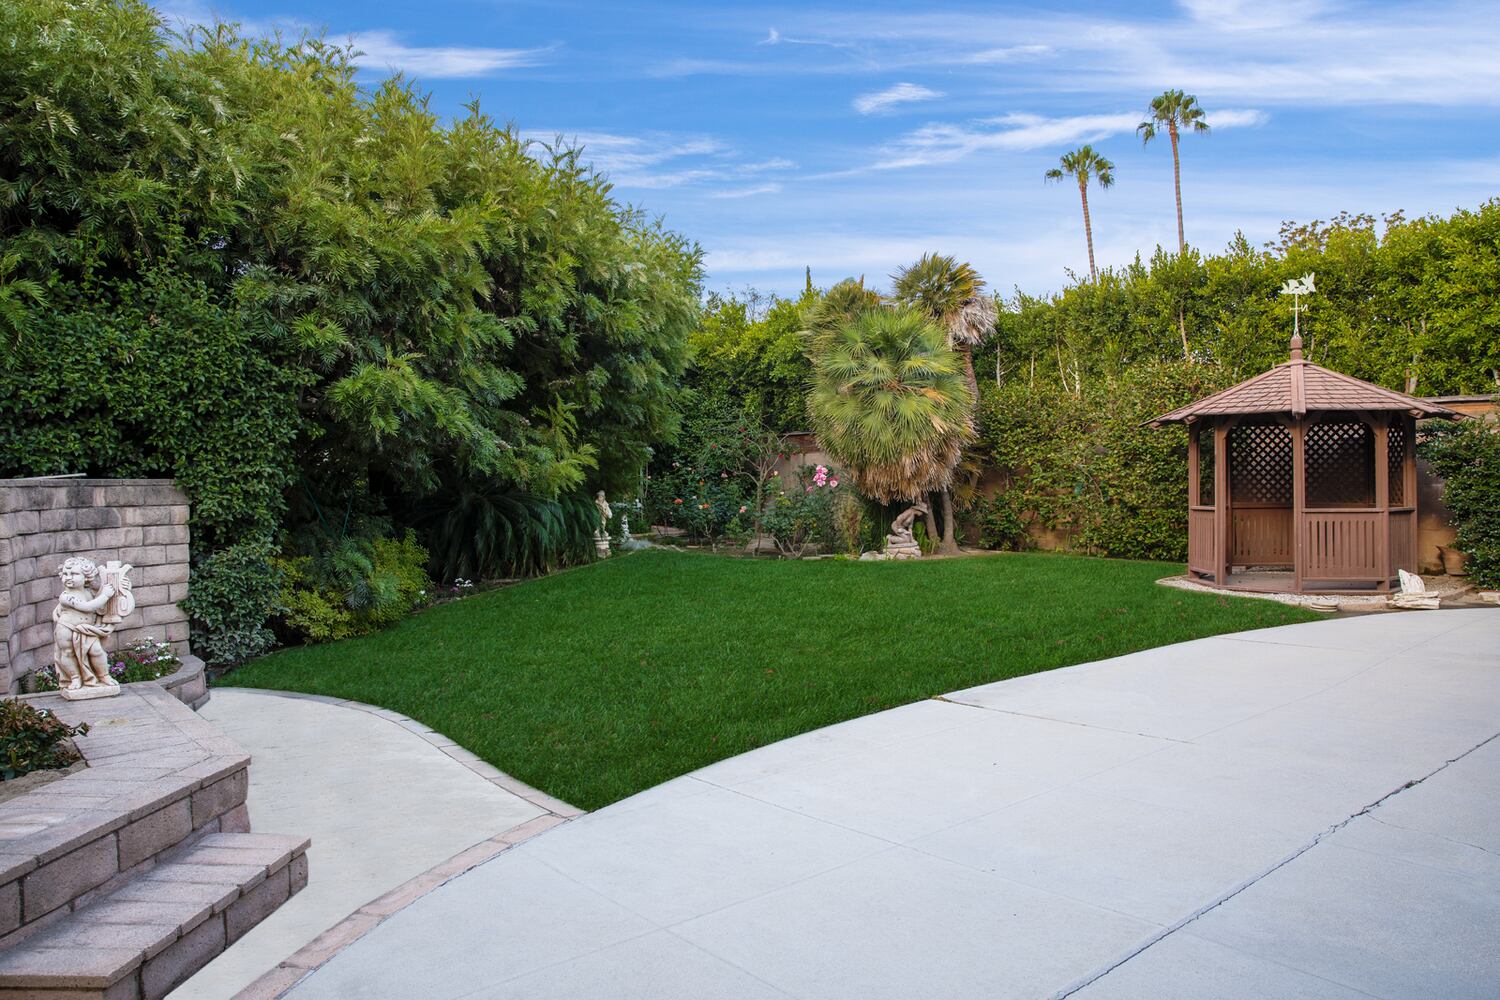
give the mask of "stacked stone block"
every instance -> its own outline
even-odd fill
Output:
[[[187,615],[178,606],[187,593],[189,574],[189,504],[186,496],[167,480],[82,479],[61,477],[0,481],[0,691],[21,691],[27,675],[50,662],[53,630],[51,614],[59,592],[57,570],[63,560],[78,554],[102,563],[112,559],[131,564],[137,610],[105,644],[112,650],[147,636],[170,641],[180,657],[189,656]]]

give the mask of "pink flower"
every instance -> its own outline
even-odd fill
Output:
[[[674,499],[674,504],[678,504],[679,505],[683,503],[682,499],[681,498],[678,498]]]
[[[816,488],[812,485],[806,486],[805,492],[810,493]]]
[[[747,507],[743,505],[739,507],[739,513],[746,513]]]
[[[829,484],[830,488],[836,488],[840,482],[837,479],[830,479]]]

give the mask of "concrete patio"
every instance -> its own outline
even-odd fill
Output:
[[[706,768],[535,837],[415,901],[298,983],[293,1000],[376,998],[850,998],[1249,998],[1496,997],[1500,986],[1500,611],[1470,610],[1343,618],[1193,642],[971,689],[808,734]]]

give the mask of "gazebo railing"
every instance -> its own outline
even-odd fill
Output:
[[[1385,512],[1362,509],[1323,509],[1306,511],[1303,516],[1303,558],[1302,575],[1304,579],[1334,581],[1379,579],[1389,575],[1389,567],[1380,566],[1381,551],[1380,534],[1385,525]]]
[[[1294,559],[1293,511],[1290,506],[1275,504],[1237,504],[1232,507],[1231,565],[1291,566]]]
[[[1212,576],[1216,576],[1219,571],[1217,565],[1217,547],[1215,535],[1215,508],[1211,505],[1206,506],[1196,505],[1189,508],[1189,556],[1188,563],[1190,572]]]

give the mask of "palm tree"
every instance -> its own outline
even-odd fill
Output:
[[[994,299],[981,294],[985,283],[971,265],[946,255],[924,254],[916,263],[900,269],[892,276],[894,297],[897,303],[922,312],[947,330],[948,346],[959,352],[963,359],[966,379],[971,395],[978,402],[978,387],[973,362],[973,350],[993,334],[997,314]]]
[[[947,347],[944,332],[918,311],[897,308],[866,310],[822,341],[812,359],[813,371],[808,402],[810,420],[821,446],[850,470],[857,488],[879,502],[923,500],[930,493],[949,490],[962,450],[973,439],[972,402],[957,355]],[[957,550],[950,506],[939,541],[945,551]]]
[[[1097,181],[1100,188],[1108,188],[1114,184],[1113,170],[1115,165],[1093,149],[1091,145],[1085,145],[1060,157],[1060,167],[1048,170],[1045,175],[1047,180],[1060,180],[1066,175],[1076,179],[1080,192],[1090,266],[1091,280],[1097,280],[1090,214],[1088,206],[1087,189],[1090,180]]]
[[[1179,144],[1181,132],[1187,130],[1201,133],[1209,131],[1210,127],[1205,118],[1205,113],[1194,95],[1186,95],[1180,90],[1168,90],[1150,102],[1149,118],[1141,122],[1137,129],[1144,146],[1156,137],[1159,128],[1165,127],[1171,142],[1179,244],[1179,253],[1186,250],[1184,231],[1180,178]]]
[[[862,276],[859,280],[847,278],[828,289],[804,314],[804,329],[800,331],[804,346],[804,352],[810,358],[816,355],[827,340],[862,313],[882,305],[879,293],[865,287]]]

